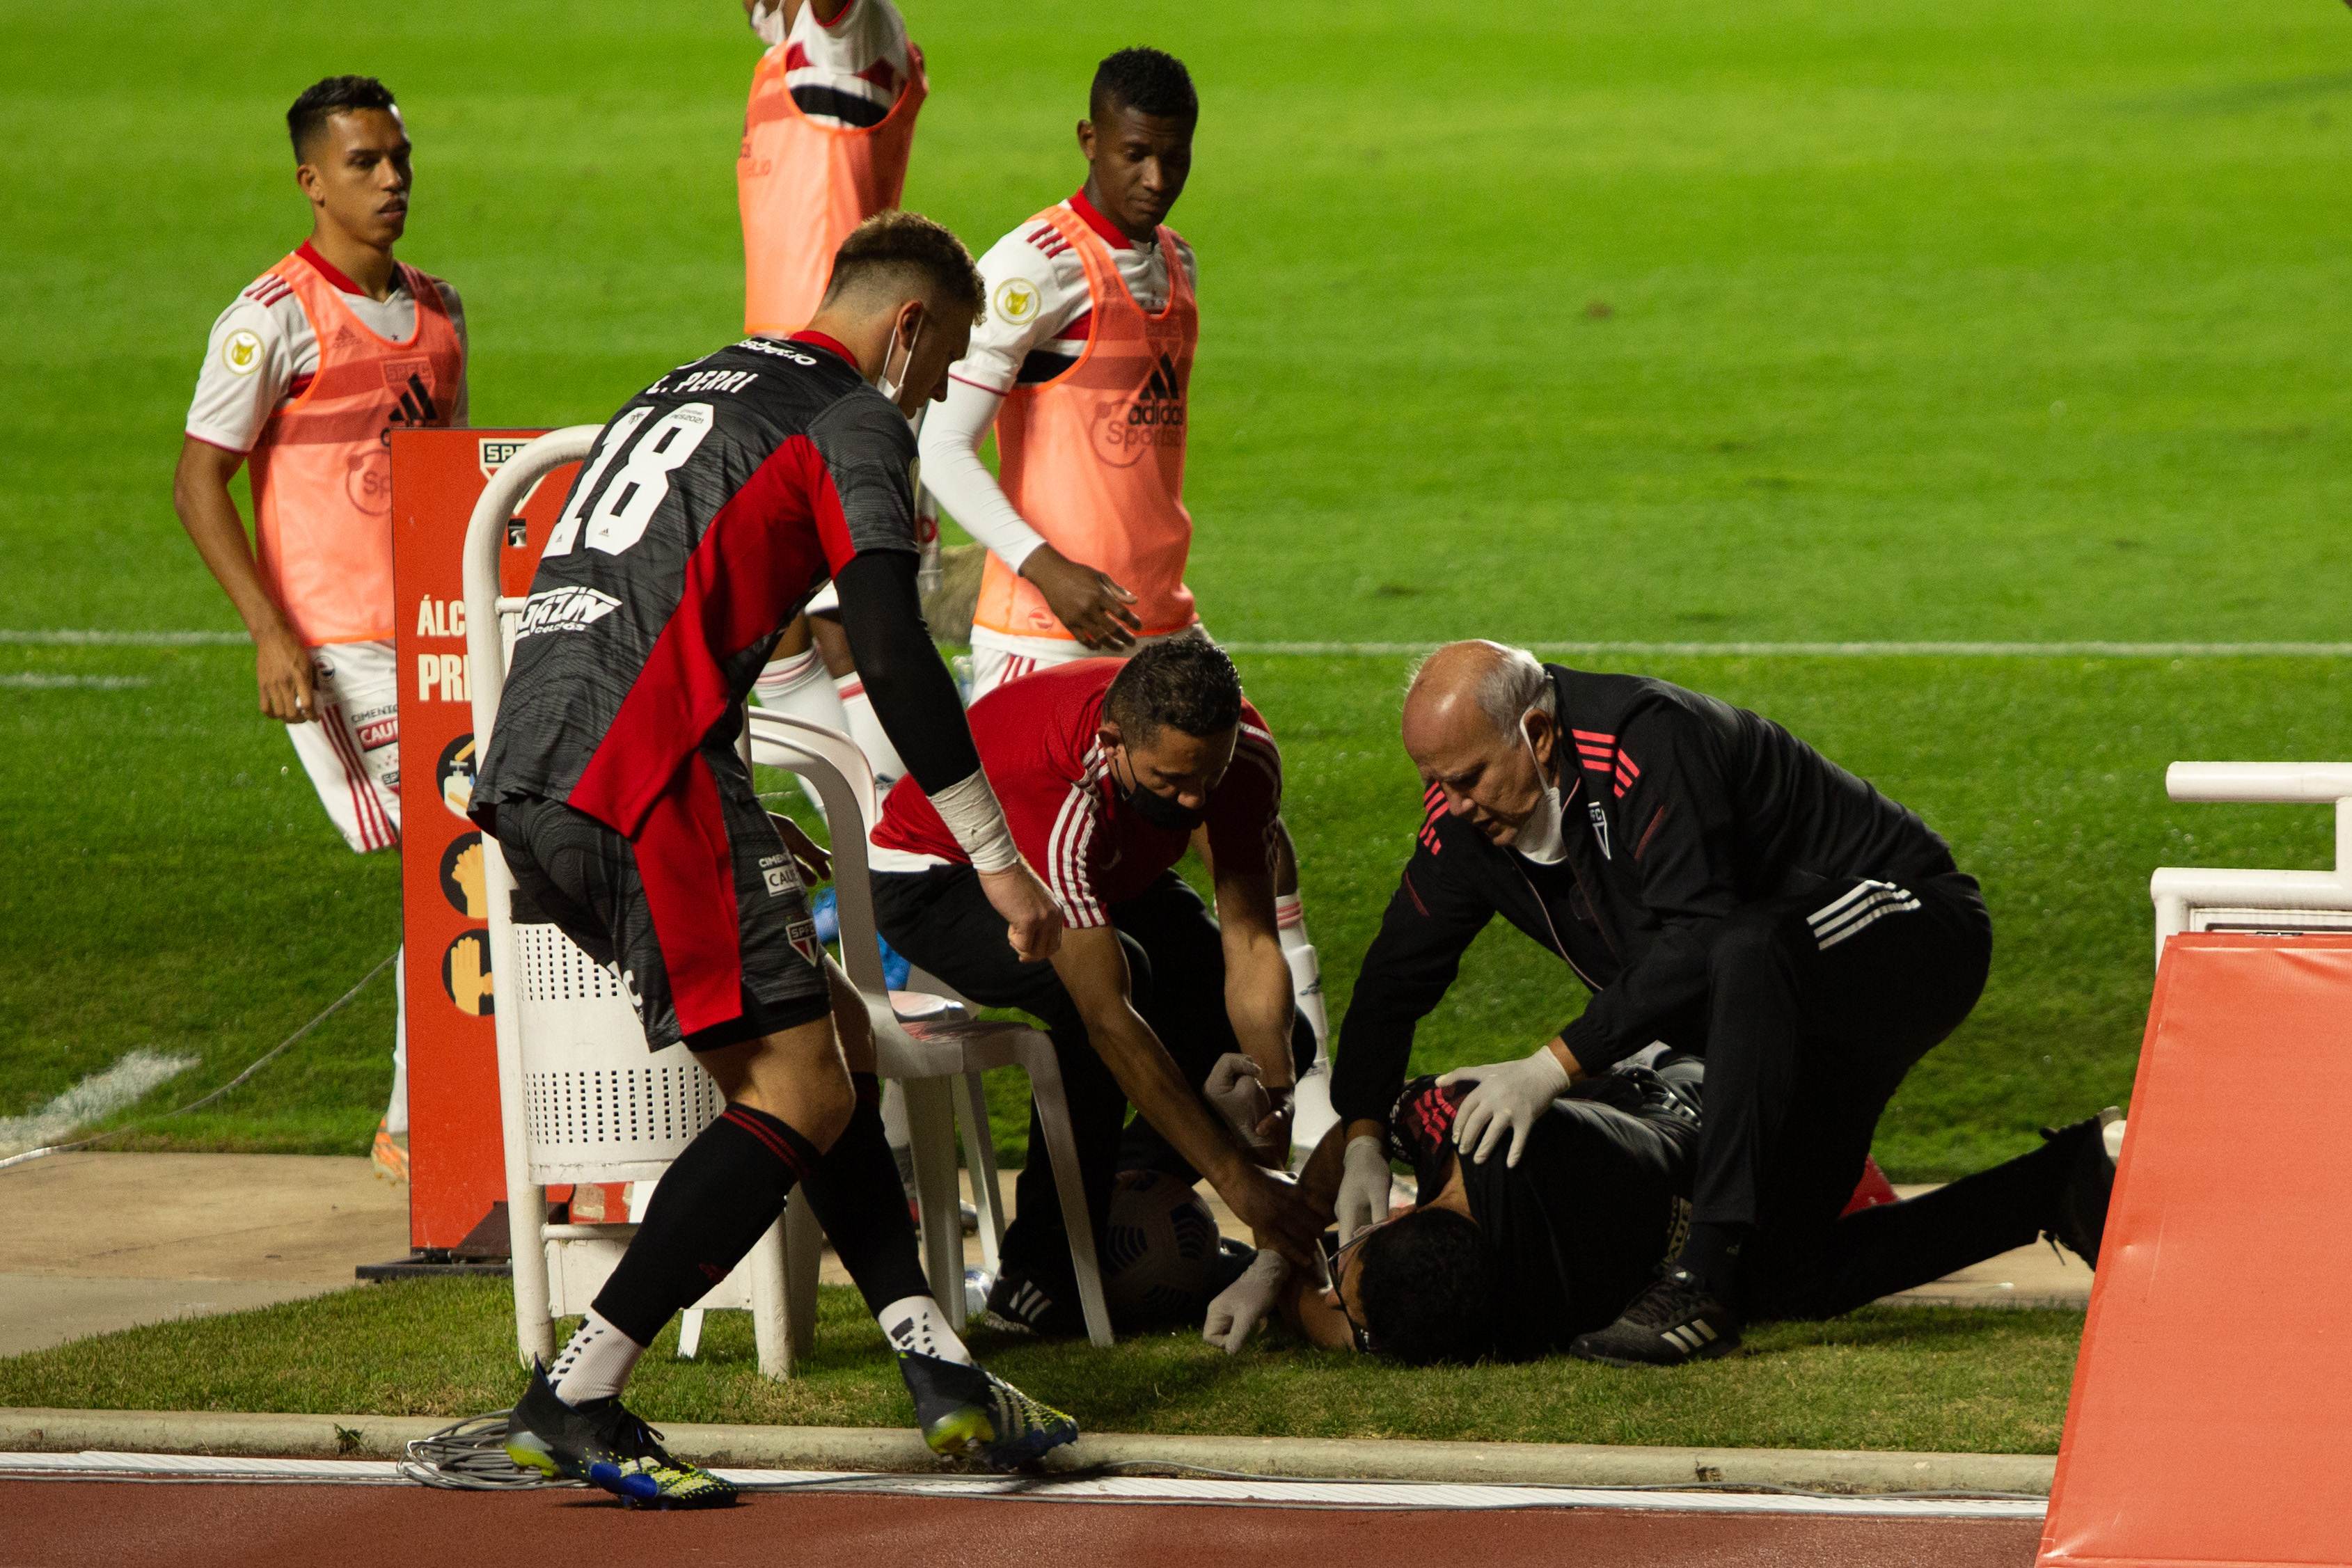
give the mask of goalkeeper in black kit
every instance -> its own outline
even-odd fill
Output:
[[[880,1119],[874,1041],[861,1003],[817,947],[798,866],[814,856],[764,812],[736,747],[742,701],[785,626],[828,578],[880,719],[969,860],[1001,925],[973,940],[1008,941],[1022,960],[1046,960],[1059,945],[1060,909],[1018,854],[917,604],[912,414],[940,392],[983,302],[977,271],[959,241],[936,223],[895,211],[866,221],[839,248],[817,317],[788,340],[744,340],[664,375],[615,413],[590,452],[541,557],[469,810],[501,848],[525,907],[616,970],[655,1050],[684,1042],[726,1094],[726,1108],[671,1164],[626,1250],[555,1364],[536,1375],[510,1417],[507,1451],[517,1462],[604,1487],[634,1502],[697,1507],[732,1499],[728,1483],[668,1454],[618,1397],[635,1361],[669,1319],[726,1277],[799,1189],[892,1344],[930,1448],[1011,1468],[1075,1438],[1075,1424],[976,1365],[930,1292]]]
[[[1675,1364],[1735,1349],[1744,1320],[1826,1314],[1934,1279],[2049,1233],[2095,1264],[2114,1169],[2098,1117],[2053,1132],[2034,1152],[1916,1199],[1844,1214],[1881,1113],[1911,1066],[1965,1019],[1985,984],[1991,925],[1977,884],[1923,821],[1765,718],[1658,680],[1542,665],[1523,651],[1475,641],[1443,647],[1417,672],[1403,706],[1403,741],[1427,788],[1416,849],[1364,962],[1341,1032],[1332,1087],[1341,1123],[1333,1207],[1343,1242],[1388,1216],[1390,1113],[1406,1077],[1414,1028],[1453,984],[1462,953],[1497,913],[1568,964],[1592,997],[1583,1012],[1528,1055],[1445,1074],[1436,1084],[1462,1091],[1449,1124],[1462,1160],[1520,1166],[1566,1096],[1655,1041],[1706,1061],[1706,1112],[1689,1157],[1689,1228],[1612,1320],[1569,1340],[1571,1354],[1621,1364]],[[1596,1212],[1616,1200],[1604,1185],[1586,1195]]]

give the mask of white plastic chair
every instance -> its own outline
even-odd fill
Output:
[[[2352,930],[2352,763],[2178,762],[2167,769],[2167,792],[2174,800],[2333,804],[2336,816],[2336,865],[2331,871],[2296,871],[2241,868],[2159,868],[2152,875],[2150,890],[2156,914],[2156,949],[2158,961],[2168,936],[2189,931],[2295,932]]]
[[[483,835],[518,1351],[524,1363],[552,1355],[552,1320],[585,1310],[635,1234],[635,1225],[549,1224],[545,1188],[553,1185],[654,1181],[721,1108],[717,1086],[682,1045],[651,1053],[617,979],[550,924],[513,920],[514,884],[494,837]],[[585,455],[601,427],[583,424],[551,433],[528,444],[495,474],[473,510],[465,539],[463,570],[477,756],[488,747],[504,683],[514,621],[523,601],[500,596],[500,555],[508,520],[541,477]],[[745,1259],[702,1301],[701,1309],[748,1309],[752,1312],[760,1369],[771,1376],[787,1376],[808,1327],[788,1323],[782,1223],[771,1227]]]
[[[954,1006],[943,1009],[930,994],[887,991],[879,962],[866,837],[880,809],[870,764],[848,736],[772,711],[753,709],[748,725],[753,761],[798,773],[817,789],[828,819],[844,968],[864,998],[875,1031],[879,1075],[899,1084],[905,1093],[928,1274],[935,1294],[956,1328],[964,1326],[963,1260],[957,1177],[956,1136],[960,1130],[971,1174],[984,1260],[995,1270],[1004,1222],[982,1073],[991,1068],[1018,1065],[1028,1076],[1055,1169],[1085,1320],[1092,1343],[1108,1347],[1112,1336],[1058,1064],[1049,1037],[1027,1025],[971,1019],[961,998],[927,980]],[[812,1321],[815,1279],[813,1219],[797,1205],[785,1214],[788,1286],[794,1324]]]

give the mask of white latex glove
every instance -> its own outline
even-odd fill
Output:
[[[1373,1134],[1362,1134],[1350,1138],[1343,1150],[1342,1175],[1336,1202],[1336,1219],[1341,1243],[1346,1245],[1358,1231],[1386,1219],[1389,1215],[1391,1176],[1384,1139]]]
[[[1453,1128],[1456,1147],[1482,1165],[1507,1136],[1509,1140],[1508,1166],[1518,1165],[1529,1131],[1555,1098],[1570,1086],[1570,1075],[1547,1046],[1526,1058],[1489,1065],[1459,1069],[1439,1077],[1441,1088],[1466,1079],[1476,1082],[1462,1103]]]
[[[1260,1064],[1243,1052],[1226,1052],[1216,1061],[1202,1087],[1207,1100],[1245,1142],[1255,1142],[1259,1135],[1257,1129],[1273,1110],[1273,1101],[1260,1082]]]
[[[1288,1262],[1271,1249],[1260,1249],[1247,1270],[1209,1303],[1202,1330],[1203,1341],[1222,1347],[1228,1354],[1236,1354],[1273,1309],[1291,1270]]]

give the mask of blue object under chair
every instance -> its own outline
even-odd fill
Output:
[[[812,902],[811,908],[818,941],[830,946],[837,945],[840,938],[839,915],[835,890],[829,886],[820,891]],[[897,990],[907,988],[912,964],[877,935],[877,938],[887,988]]]

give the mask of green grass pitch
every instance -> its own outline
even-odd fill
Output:
[[[2352,246],[2346,230],[2352,18],[2334,5],[2168,0],[1790,0],[1750,8],[1626,0],[1446,11],[1400,3],[955,5],[905,0],[934,77],[907,198],[981,246],[1078,181],[1070,131],[1094,58],[1141,40],[1187,57],[1205,104],[1195,175],[1176,218],[1202,256],[1204,323],[1187,491],[1199,525],[1192,579],[1214,632],[1269,641],[2341,639],[2352,480]],[[399,90],[420,151],[408,257],[458,282],[474,328],[473,413],[485,424],[589,420],[740,324],[731,159],[755,47],[730,0],[657,6],[598,0],[378,11],[318,5],[0,4],[6,351],[0,364],[0,628],[227,629],[235,623],[170,515],[168,478],[205,331],[217,309],[306,231],[278,119],[299,88],[333,70],[379,73]],[[2352,729],[2352,664],[2319,659],[1677,658],[1655,671],[1763,709],[1923,811],[1986,883],[2000,935],[1991,988],[1975,1019],[1914,1073],[1882,1133],[1880,1157],[1899,1178],[1956,1175],[2126,1092],[2148,984],[2147,873],[2158,863],[2326,864],[2317,812],[2166,805],[2160,768],[2179,757],[2340,758]],[[0,1116],[22,1113],[137,1045],[200,1054],[165,1103],[221,1082],[347,987],[395,942],[394,866],[344,852],[274,728],[252,714],[249,658],[238,649],[0,646]],[[1402,658],[1248,656],[1244,672],[1285,744],[1309,911],[1337,1011],[1409,841],[1418,794],[1392,729]],[[170,1133],[176,1145],[358,1151],[382,1102],[391,997],[383,986],[236,1096]],[[1578,1004],[1565,972],[1498,929],[1423,1037],[1432,1068],[1528,1049]]]
[[[1230,1358],[1189,1330],[1127,1335],[1114,1357],[1080,1342],[1046,1343],[981,1327],[972,1349],[1015,1385],[1066,1408],[1089,1431],[2041,1453],[2056,1449],[2083,1316],[2064,1311],[1871,1307],[1828,1324],[1764,1324],[1748,1335],[1755,1354],[1696,1364],[1668,1378],[1559,1358],[1541,1364],[1411,1369],[1353,1354],[1305,1348],[1280,1328],[1261,1342],[1282,1347]],[[350,1291],[253,1312],[142,1327],[0,1360],[0,1406],[367,1413],[460,1416],[507,1406],[515,1396],[511,1307],[503,1281],[439,1280]],[[758,1375],[748,1314],[712,1313],[697,1361],[675,1360],[677,1325],[666,1329],[632,1377],[629,1405],[653,1420],[836,1426],[905,1426],[912,1406],[855,1291],[824,1287],[813,1357],[790,1381]]]

